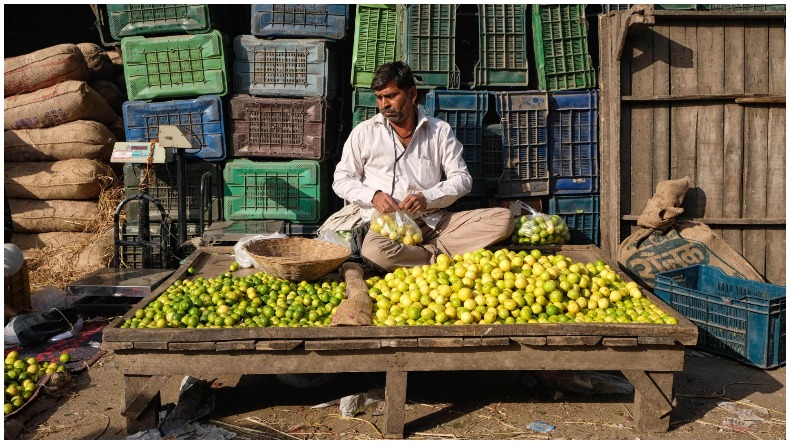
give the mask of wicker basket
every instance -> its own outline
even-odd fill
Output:
[[[320,279],[339,266],[352,254],[348,248],[339,245],[319,240],[303,238],[281,238],[279,239],[263,239],[249,242],[243,247],[259,266],[265,272],[279,278],[297,282],[304,280],[309,281]]]

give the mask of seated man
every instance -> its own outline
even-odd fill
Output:
[[[411,214],[422,231],[423,241],[421,245],[404,245],[369,230],[362,244],[360,254],[369,265],[388,271],[401,267],[410,267],[432,263],[439,254],[455,255],[483,248],[509,237],[514,227],[514,219],[509,210],[502,208],[479,209],[454,213],[442,210],[471,191],[472,180],[462,155],[463,146],[456,138],[450,125],[439,119],[427,115],[417,107],[417,90],[409,66],[400,61],[380,65],[371,84],[380,113],[355,127],[346,142],[334,175],[333,191],[350,204],[329,219],[322,229],[349,229],[360,221],[369,221],[374,210],[385,213],[403,210]],[[447,180],[441,180],[443,172]]]

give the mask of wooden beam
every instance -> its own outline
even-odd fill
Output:
[[[680,10],[655,10],[651,13],[655,18],[662,21],[675,19],[682,20],[735,20],[766,19],[785,19],[786,15],[786,11],[702,11]]]
[[[234,341],[216,342],[216,351],[221,351],[244,350],[255,350],[255,340],[246,340],[244,341]]]
[[[641,432],[666,432],[669,427],[670,412],[673,408],[673,388],[674,374],[670,372],[658,372],[624,371],[622,372],[635,388],[634,399],[634,424],[636,429]]]
[[[366,340],[362,339],[363,340],[315,340],[305,341],[304,350],[341,350],[364,349],[376,349],[381,348],[381,341],[377,339],[370,339]]]
[[[547,346],[583,346],[585,345],[590,346],[598,344],[601,340],[601,336],[546,336]]]
[[[786,225],[786,218],[706,218],[677,218],[678,221],[687,221],[704,223],[710,225]],[[622,220],[631,221],[637,221],[639,217],[638,215],[629,214],[622,216]]]
[[[402,439],[404,434],[405,409],[408,373],[403,371],[386,371],[385,399],[385,407],[384,414],[385,418],[384,435],[385,438],[391,438]]]
[[[145,377],[147,380],[141,388],[132,395],[132,399],[127,404],[125,408],[121,413],[128,419],[137,420],[148,407],[152,400],[158,395],[161,388],[169,379],[170,375],[161,375],[157,376]],[[127,393],[127,400],[130,394]]]
[[[637,346],[638,342],[637,338],[603,338],[602,345],[609,347],[626,347]]]
[[[735,101],[735,103],[752,104],[762,104],[766,103],[773,104],[780,104],[785,103],[786,97],[783,95],[765,95],[743,94],[676,94],[670,95],[621,96],[622,102],[668,102],[715,101]]]

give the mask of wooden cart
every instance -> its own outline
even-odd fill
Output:
[[[667,430],[673,405],[673,374],[684,369],[684,346],[696,344],[697,327],[653,295],[645,292],[648,298],[678,320],[678,325],[585,323],[440,326],[263,328],[191,329],[119,329],[123,321],[145,306],[175,281],[187,276],[186,269],[193,266],[198,272],[195,276],[214,277],[227,271],[233,260],[231,247],[210,247],[196,250],[179,269],[153,293],[104,330],[103,347],[114,352],[125,381],[125,414],[129,433],[156,427],[157,413],[160,406],[159,390],[172,375],[183,375],[186,368],[193,375],[212,375],[233,374],[244,368],[248,374],[386,372],[384,437],[403,438],[407,379],[408,372],[419,371],[482,370],[620,370],[635,387],[633,415],[636,428],[641,431],[663,432]],[[566,246],[558,250],[575,261],[591,262],[603,257],[595,246]]]

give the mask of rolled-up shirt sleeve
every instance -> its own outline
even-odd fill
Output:
[[[457,200],[470,192],[472,188],[472,178],[463,157],[463,147],[454,134],[449,125],[445,124],[441,126],[438,148],[441,163],[446,179],[429,189],[422,192],[427,201],[427,209],[440,209],[451,205]]]
[[[340,161],[338,163],[335,170],[332,187],[335,193],[341,198],[349,202],[366,205],[370,205],[374,195],[377,190],[363,184],[361,179],[364,177],[364,165],[367,159],[364,158],[363,149],[364,146],[360,136],[361,131],[352,131],[345,143]]]

